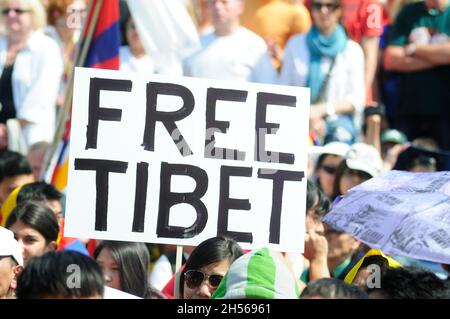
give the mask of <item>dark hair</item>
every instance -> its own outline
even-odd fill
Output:
[[[217,237],[209,238],[201,243],[194,249],[190,255],[180,276],[180,284],[179,286],[181,299],[183,297],[184,291],[184,276],[187,271],[192,269],[197,270],[207,265],[227,260],[231,263],[242,255],[244,254],[239,244],[233,239],[219,236]]]
[[[369,295],[377,292],[386,298],[391,299],[446,299],[450,298],[450,287],[449,283],[439,278],[432,272],[416,267],[407,267],[403,268],[391,268],[387,270],[385,274],[381,276],[380,282],[381,284],[380,288],[368,288]]]
[[[441,264],[441,267],[448,273],[450,273],[450,264]],[[450,279],[450,278],[448,279],[449,281]]]
[[[301,294],[299,298],[314,297],[321,297],[327,299],[369,299],[368,295],[362,290],[356,286],[347,284],[340,280],[335,278],[323,278],[314,281],[308,284]]]
[[[72,251],[63,251],[59,252],[54,251],[48,252],[41,256],[31,258],[28,264],[18,278],[16,293],[18,299],[28,299],[54,297],[55,298],[83,298],[92,297],[98,295],[103,296],[104,288],[103,276],[99,267],[91,258],[79,253]],[[77,271],[77,277],[73,277]]]
[[[62,197],[62,193],[57,190],[54,186],[43,181],[39,181],[37,182],[31,183],[23,186],[20,190],[17,196],[17,203],[19,204],[23,202],[30,201],[37,201],[41,202],[47,200],[57,200],[59,201]]]
[[[341,157],[343,160],[343,157],[339,155],[335,154],[326,153],[322,153],[317,159],[314,170],[316,173],[320,167],[321,168],[323,163],[328,156],[333,157]]]
[[[6,222],[6,228],[10,228],[16,221],[20,221],[39,232],[45,239],[47,245],[52,241],[56,241],[59,233],[59,226],[53,211],[45,204],[34,201],[28,201],[30,202],[25,202],[15,207],[12,211]]]
[[[408,171],[418,166],[421,166],[428,169],[429,170],[433,171],[437,171],[437,161],[435,157],[424,155],[420,155],[412,159],[410,163],[408,163],[407,168]]]
[[[317,186],[309,180],[307,182],[307,187],[306,206],[307,210],[315,208],[315,212],[321,216],[326,214],[330,208],[330,202],[328,198],[325,194],[320,187]]]
[[[7,150],[1,153],[0,162],[0,183],[4,178],[11,177],[21,175],[31,175],[33,172],[30,164],[26,157],[21,154],[17,152]]]
[[[119,22],[121,38],[121,45],[128,45],[128,43],[126,37],[126,27],[125,27],[128,20],[131,16],[127,1],[119,1],[119,15],[120,13]]]
[[[352,173],[357,174],[358,178],[364,181],[368,180],[372,178],[372,176],[366,172],[358,170],[355,170],[348,167],[345,160],[343,160],[339,165],[337,168],[333,187],[333,193],[332,200],[334,200],[337,196],[342,195],[340,191],[340,182],[344,174],[348,173]]]
[[[105,240],[100,243],[95,250],[94,257],[96,260],[104,248],[108,248],[112,257],[115,261],[119,269],[120,281],[122,290],[126,292],[142,298],[147,298],[149,293],[148,272],[150,264],[150,255],[145,243],[116,241],[111,241]]]
[[[317,175],[317,171],[322,167],[323,163],[327,157],[339,157],[342,159],[341,162],[345,159],[341,156],[336,154],[324,153],[320,155],[317,160],[314,169],[314,171]],[[317,180],[316,184],[321,188],[323,186],[320,184],[320,180],[318,177]]]
[[[379,266],[380,268],[381,274],[387,273],[386,272],[388,268],[389,270],[389,264],[387,259],[382,256],[378,255],[374,255],[366,257],[360,267],[360,269],[365,268],[369,266],[374,264]]]

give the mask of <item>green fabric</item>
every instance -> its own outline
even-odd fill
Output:
[[[402,132],[398,130],[394,129],[387,129],[386,131],[385,129],[381,135],[381,144],[388,143],[388,142],[393,143],[400,144],[404,144],[408,141],[406,135]]]
[[[340,277],[349,265],[351,262],[351,258],[348,258],[334,270],[332,274],[333,276],[333,278],[340,278]]]
[[[223,299],[227,291],[226,287],[227,287],[228,276],[228,272],[224,277],[216,290],[211,297],[211,299]]]
[[[450,115],[450,92],[449,88],[450,78],[450,64],[416,72],[400,72],[399,104],[397,110],[399,115],[426,116],[433,116]],[[404,46],[408,44],[408,40],[412,31],[417,28],[421,27],[425,27],[431,35],[442,33],[450,37],[450,6],[443,12],[430,14],[426,8],[424,2],[419,2],[408,5],[400,12],[392,29],[389,39],[389,45],[400,46]]]
[[[394,25],[394,27],[391,33],[388,45],[405,46],[408,42],[409,35],[413,29],[420,27],[425,27],[431,30],[433,30],[432,33],[439,32],[444,33],[450,36],[450,5],[444,12],[433,15],[428,12],[423,1],[405,6],[403,10],[399,14]]]
[[[264,248],[259,250],[245,254],[233,262],[224,278],[216,290],[211,297],[211,299],[239,299],[243,298],[280,299],[297,299],[299,295],[299,290],[295,279],[284,263],[274,254],[268,248]]]
[[[300,278],[304,283],[308,283],[309,281],[309,269],[305,269],[302,273]]]
[[[257,297],[268,299],[273,299],[274,297],[275,284],[276,266],[274,261],[270,255],[269,250],[266,248],[262,249],[258,255],[253,255],[250,259],[248,264],[247,275],[247,286],[245,290],[245,295],[249,298],[259,296]],[[267,263],[261,263],[260,257],[264,257],[267,258]],[[263,290],[259,288],[262,285],[268,288]]]
[[[339,278],[343,273],[349,265],[351,262],[351,257],[347,259],[341,264],[336,268],[334,272],[332,272],[332,277],[335,278]],[[309,269],[305,269],[302,273],[300,278],[304,283],[308,283],[310,282],[309,277]]]

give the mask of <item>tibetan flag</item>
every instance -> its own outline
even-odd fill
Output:
[[[92,4],[91,9],[87,17],[87,26],[84,31],[82,46],[88,41],[89,30],[91,29],[91,24],[95,23],[94,31],[92,39],[89,45],[89,49],[85,60],[78,64],[86,67],[117,70],[119,69],[119,55],[120,39],[119,16],[119,4],[118,0],[94,0]],[[95,17],[96,6],[100,6],[99,12],[97,17]]]
[[[83,62],[80,56],[77,57],[76,65],[86,67],[119,70],[119,54],[120,40],[119,17],[119,4],[118,0],[94,0],[87,16],[86,23],[81,41],[81,52],[87,49],[87,55]],[[55,186],[60,191],[64,191],[67,185],[69,149],[70,123],[71,119],[69,115],[66,125],[64,133],[51,161],[50,166],[45,179]]]
[[[86,67],[119,70],[119,64],[120,31],[119,26],[119,4],[118,0],[93,0],[90,7],[80,44],[81,48],[79,52],[87,52],[85,60],[80,56],[76,57],[76,65]],[[46,180],[55,186],[59,191],[64,192],[67,185],[68,168],[70,136],[71,119],[70,115],[65,126],[65,130],[51,161],[49,169],[47,172]],[[58,250],[74,250],[87,255],[92,252],[92,246],[96,241],[89,241],[90,252],[87,250],[85,245],[78,239],[74,238],[64,237],[64,223],[62,225],[58,239]]]
[[[50,183],[56,187],[61,192],[65,190],[67,183],[69,151],[68,153],[70,130],[71,119],[69,115],[69,119],[67,120],[65,130],[62,139],[59,144],[54,157],[52,160],[51,167],[53,167],[53,171],[52,175],[50,179]]]
[[[309,133],[309,145],[314,146],[319,146],[320,144],[320,143],[317,139],[315,135],[311,130]]]

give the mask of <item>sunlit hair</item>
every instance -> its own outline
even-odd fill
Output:
[[[46,21],[47,23],[45,9],[40,0],[20,0],[20,3],[23,9],[30,9],[33,19],[33,26],[34,30],[37,30],[42,28],[46,26]],[[10,0],[0,0],[0,7],[3,8],[7,7],[12,1]]]

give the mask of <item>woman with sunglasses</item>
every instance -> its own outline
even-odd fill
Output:
[[[350,147],[349,145],[344,143],[338,142],[332,142],[327,144],[322,147],[317,147],[317,152],[320,154],[316,162],[314,171],[315,175],[315,182],[323,191],[330,199],[333,194],[334,180],[336,171],[339,165],[348,151]]]
[[[235,260],[243,254],[242,250],[235,240],[222,237],[213,237],[203,242],[193,250],[180,276],[180,295],[184,299],[209,299],[217,288],[233,262]]]
[[[41,31],[45,25],[46,21],[44,8],[39,0],[0,0],[1,19],[5,27],[6,35],[0,38],[0,101],[1,105],[0,118],[0,125],[4,125],[10,119],[17,119],[21,131],[27,145],[42,141],[52,142],[55,126],[55,105],[60,81],[63,69],[62,61],[57,43]]]
[[[352,144],[359,136],[360,123],[359,118],[365,102],[364,65],[364,54],[359,44],[349,39],[340,23],[342,15],[342,5],[340,0],[312,0],[311,7],[313,26],[307,34],[296,35],[290,39],[286,47],[280,78],[282,84],[294,86],[309,87],[311,91],[310,126],[315,134],[325,143],[336,141]]]

